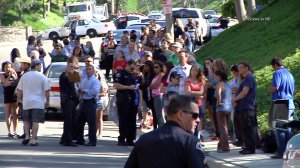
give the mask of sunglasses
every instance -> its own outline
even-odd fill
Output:
[[[195,112],[182,110],[184,113],[191,114],[193,119],[195,119],[195,120],[199,117],[199,113]]]
[[[158,66],[154,66],[155,69],[156,67],[156,69],[160,67]]]

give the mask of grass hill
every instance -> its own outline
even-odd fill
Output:
[[[40,7],[36,8],[32,8],[24,11],[24,17],[23,15],[24,20],[23,22],[19,21],[18,13],[17,10],[12,9],[7,12],[2,20],[2,25],[5,26],[10,26],[8,25],[17,26],[22,26],[27,25],[25,26],[30,26],[35,30],[45,30],[49,28],[54,27],[60,26],[64,23],[64,19],[62,10],[56,4],[52,4],[51,9],[48,13],[47,11],[47,15],[46,19],[42,18],[42,8]]]
[[[271,95],[267,91],[271,84],[272,75],[273,73],[269,63],[274,56],[278,56],[283,59],[286,66],[294,76],[296,80],[296,89],[295,93],[298,100],[300,95],[300,17],[300,11],[298,8],[300,5],[300,1],[288,0],[277,0],[275,3],[258,12],[253,16],[247,20],[225,31],[209,42],[200,50],[196,53],[197,61],[202,62],[206,57],[222,58],[226,61],[228,66],[238,63],[241,61],[248,61],[252,66],[258,82],[258,97],[257,99],[259,111],[259,123],[261,129],[266,130],[267,126],[268,109],[271,102]]]

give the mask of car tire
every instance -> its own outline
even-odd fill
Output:
[[[49,35],[49,39],[54,40],[58,40],[59,38],[59,36],[57,32],[51,32]]]
[[[210,28],[208,36],[204,37],[203,40],[205,43],[206,43],[211,40],[212,37],[211,30]]]
[[[90,29],[87,31],[87,35],[91,38],[93,38],[97,36],[97,34],[96,30],[92,29]]]

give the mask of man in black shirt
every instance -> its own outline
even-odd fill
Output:
[[[162,167],[191,168],[204,168],[204,155],[202,151],[201,144],[196,137],[192,134],[199,121],[199,109],[196,101],[192,96],[179,95],[171,99],[166,109],[168,120],[166,124],[159,128],[151,132],[145,134],[140,137],[132,151],[124,167],[127,168],[158,168]]]
[[[135,90],[139,88],[136,87],[136,80],[134,76],[133,72],[136,66],[136,62],[132,60],[129,60],[127,65],[125,69],[119,70],[115,75],[114,81],[114,85],[115,89],[117,89],[116,97],[116,101],[119,117],[119,132],[120,136],[118,138],[118,145],[125,146],[130,145],[128,146],[132,146],[134,145],[134,141],[136,137],[136,117],[138,104],[135,103],[136,93],[135,95]]]

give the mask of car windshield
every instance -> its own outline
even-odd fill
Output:
[[[50,78],[59,78],[62,73],[66,70],[66,65],[53,65],[55,66],[51,66],[47,77]],[[80,65],[80,67],[81,73],[85,68],[85,66],[84,65]]]
[[[214,11],[210,10],[208,11],[204,11],[204,14],[209,15],[214,15],[218,14]]]
[[[218,18],[213,18],[215,17],[208,19],[209,23],[219,23],[219,22]]]
[[[153,19],[159,19],[163,17],[160,15],[149,15],[148,18]]]
[[[131,29],[141,30],[141,27],[146,27],[149,25],[145,24],[139,24],[135,25],[131,25],[126,28]]]
[[[198,11],[193,10],[181,9],[179,10],[173,11],[173,17],[178,18],[199,18],[199,16],[197,12]]]
[[[70,6],[68,7],[69,11],[69,13],[78,12],[88,11],[87,10],[87,6],[84,4],[80,5],[78,5]]]

